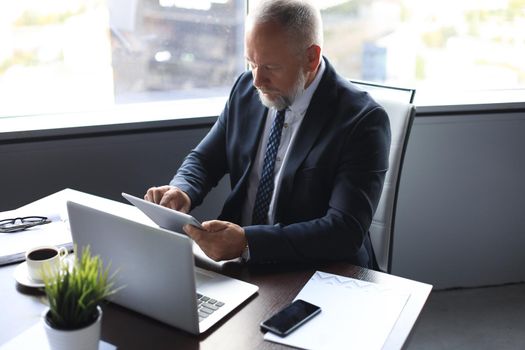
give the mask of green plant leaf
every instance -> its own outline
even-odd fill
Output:
[[[114,288],[114,281],[117,270],[109,277],[109,273],[111,264],[105,267],[100,257],[91,255],[89,246],[85,248],[79,258],[77,247],[75,246],[76,255],[72,266],[62,261],[58,272],[44,271],[43,276],[46,294],[49,301],[50,312],[47,320],[51,326],[60,329],[77,329],[88,325],[97,317],[97,307],[109,296],[117,292],[121,288]]]

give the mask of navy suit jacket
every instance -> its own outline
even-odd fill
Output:
[[[345,79],[338,75],[325,57],[326,68],[318,87],[313,96],[297,135],[287,162],[284,166],[280,191],[277,198],[275,224],[244,227],[249,246],[251,262],[317,262],[325,260],[342,260],[366,267],[373,267],[374,258],[371,248],[368,230],[380,197],[387,168],[390,143],[390,128],[387,114],[367,93],[357,90]],[[239,223],[246,194],[248,176],[254,161],[268,109],[262,105],[252,82],[252,72],[245,72],[238,79],[233,87],[225,108],[210,131],[195,149],[188,155],[170,184],[178,187],[188,194],[194,207],[200,204],[205,196],[227,172],[230,176],[231,192],[226,200],[219,219]]]

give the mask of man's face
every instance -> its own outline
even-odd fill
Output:
[[[305,61],[305,57],[297,53],[285,32],[280,25],[273,23],[261,23],[249,28],[246,34],[246,58],[252,70],[253,78],[253,84],[257,89],[262,102],[266,107],[273,107],[279,110],[283,109],[292,104],[298,93],[303,90],[306,82]]]

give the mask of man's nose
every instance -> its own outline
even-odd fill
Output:
[[[258,68],[260,67],[256,67],[252,69],[253,83],[254,86],[258,88],[263,87],[265,82],[267,78],[265,76],[263,69]]]

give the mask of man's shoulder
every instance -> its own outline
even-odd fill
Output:
[[[370,111],[378,109],[381,110],[382,108],[368,93],[360,89],[350,82],[350,80],[337,73],[326,59],[327,67],[323,80],[319,86],[320,90],[321,100],[323,100],[341,111],[354,112],[350,114],[363,115]]]
[[[235,93],[253,93],[255,90],[253,86],[253,76],[251,72],[252,71],[246,71],[242,73],[238,76],[238,77],[232,88],[232,94]]]
[[[239,76],[232,87],[230,93],[227,105],[229,113],[228,114],[229,117],[240,117],[245,114],[248,109],[253,113],[263,109],[264,107],[260,102],[257,92],[253,84],[253,80],[251,71],[246,71]]]

